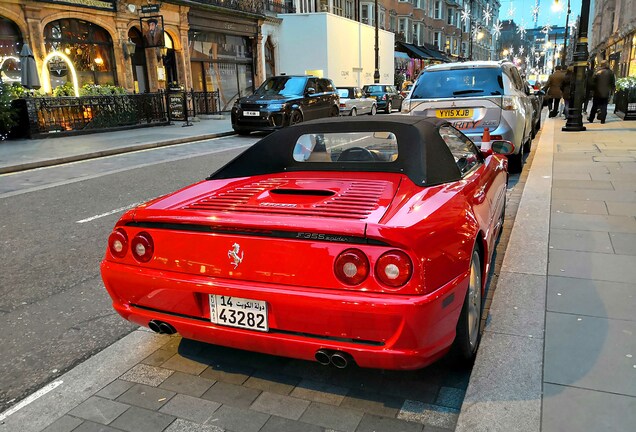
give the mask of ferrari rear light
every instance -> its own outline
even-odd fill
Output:
[[[143,262],[148,262],[152,258],[154,251],[154,244],[151,236],[146,232],[141,232],[134,237],[131,243],[131,249],[132,253],[136,260]]]
[[[501,135],[492,135],[490,136],[491,140],[491,141],[498,140],[502,140],[503,138],[503,136]]]
[[[334,265],[334,272],[337,278],[342,282],[348,285],[357,285],[363,282],[369,274],[370,266],[367,256],[361,251],[357,249],[347,249],[340,254],[336,259]]]
[[[109,250],[112,255],[117,258],[122,258],[126,255],[128,248],[128,238],[126,232],[122,228],[118,228],[110,234],[108,240],[108,244]]]
[[[402,251],[392,250],[382,255],[375,264],[375,274],[380,282],[390,287],[397,288],[402,286],[407,283],[411,276],[413,271],[413,265],[408,255]]]

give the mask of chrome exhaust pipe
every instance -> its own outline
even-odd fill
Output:
[[[159,322],[154,320],[152,320],[148,323],[148,327],[153,331],[157,333],[161,333]]]
[[[160,330],[160,333],[170,335],[176,333],[176,329],[171,325],[167,323],[163,322],[160,322],[159,326]]]
[[[331,364],[333,364],[336,368],[343,369],[347,367],[350,361],[350,356],[347,354],[343,352],[335,352],[335,353],[331,355]]]
[[[316,361],[322,365],[326,366],[330,364],[331,362],[330,355],[328,351],[324,350],[320,350],[316,351],[315,356]]]

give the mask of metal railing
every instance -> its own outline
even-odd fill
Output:
[[[296,11],[295,7],[294,7],[292,2],[287,1],[275,0],[263,0],[264,8],[265,11],[276,13],[295,13]]]
[[[258,14],[262,14],[264,7],[263,0],[194,0],[195,2],[234,10],[239,11],[253,13]]]
[[[189,115],[194,116],[205,114],[215,115],[220,114],[221,110],[220,103],[219,90],[211,92],[203,91],[196,91],[192,90],[186,93],[188,104]]]
[[[53,132],[87,131],[145,124],[160,124],[168,122],[164,93],[146,93],[144,94],[99,96],[61,97],[39,97],[23,99],[29,126],[29,135],[32,137]]]

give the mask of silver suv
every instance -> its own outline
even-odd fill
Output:
[[[492,140],[499,139],[508,140],[515,145],[515,153],[509,156],[509,172],[521,172],[523,165],[523,154],[530,151],[533,127],[532,122],[534,108],[523,81],[517,69],[513,63],[502,61],[472,61],[468,62],[440,64],[428,67],[419,75],[408,98],[403,101],[402,112],[409,114],[445,118],[480,146],[485,126],[489,128]]]

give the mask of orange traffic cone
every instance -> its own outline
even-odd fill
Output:
[[[484,130],[481,145],[481,151],[490,151],[491,149],[491,143],[490,132],[488,127],[484,127]]]

